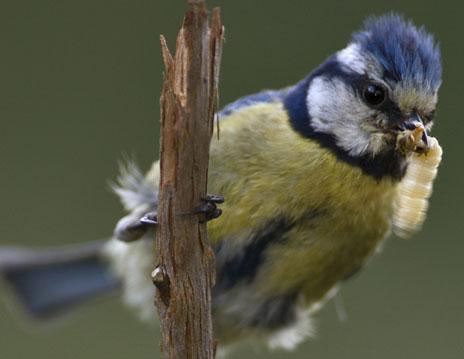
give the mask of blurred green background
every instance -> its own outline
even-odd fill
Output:
[[[159,106],[162,67],[158,42],[159,33],[166,34],[172,47],[185,8],[185,1],[159,0],[3,1],[0,6],[0,192],[1,244],[31,245],[40,246],[71,243],[109,236],[122,211],[117,199],[108,191],[107,181],[117,175],[117,161],[125,153],[134,154],[145,169],[157,155]],[[318,336],[291,354],[276,352],[274,358],[462,358],[464,351],[463,277],[464,217],[462,150],[463,116],[459,106],[463,104],[464,62],[462,4],[440,1],[309,1],[243,0],[239,1],[209,1],[209,5],[220,5],[227,30],[221,81],[221,103],[225,104],[240,96],[265,88],[277,88],[297,81],[334,51],[341,48],[367,15],[394,10],[403,13],[435,34],[441,43],[444,66],[444,79],[434,135],[438,137],[444,149],[444,157],[425,229],[410,242],[392,238],[361,275],[343,285],[342,295],[348,315],[348,321],[341,322],[331,302],[317,316]],[[116,298],[108,297],[91,302],[64,320],[44,327],[25,320],[0,300],[0,358],[157,358],[158,328],[140,323]],[[250,358],[268,358],[268,352],[244,343],[233,357]]]

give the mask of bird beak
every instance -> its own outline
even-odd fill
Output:
[[[409,118],[401,122],[397,127],[401,132],[410,131],[414,137],[418,148],[427,149],[429,144],[428,136],[427,131],[421,118],[417,113],[413,113]]]

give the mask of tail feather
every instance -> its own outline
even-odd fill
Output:
[[[10,247],[0,248],[0,275],[13,290],[19,300],[30,314],[40,319],[47,319],[62,313],[80,303],[99,294],[113,291],[119,287],[119,281],[110,271],[105,260],[101,255],[101,249],[104,242],[99,241],[84,245],[54,249],[34,250]]]

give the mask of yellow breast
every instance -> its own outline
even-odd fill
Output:
[[[366,175],[358,168],[341,161],[329,150],[323,148],[316,142],[302,137],[291,129],[287,115],[281,105],[276,103],[256,105],[235,113],[220,123],[220,137],[214,136],[211,148],[209,192],[225,195],[226,201],[222,206],[223,214],[219,219],[209,223],[208,230],[212,243],[233,239],[236,246],[242,245],[256,230],[265,226],[274,219],[284,218],[295,224],[280,242],[271,248],[259,273],[263,291],[287,292],[293,288],[302,288],[311,302],[317,300],[339,280],[362,265],[389,231],[396,184],[390,179],[377,180]]]

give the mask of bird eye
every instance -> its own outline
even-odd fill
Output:
[[[384,87],[380,85],[372,83],[368,83],[364,88],[363,93],[364,101],[365,99],[366,103],[372,106],[377,106],[381,104],[385,101],[386,97],[386,91]]]

